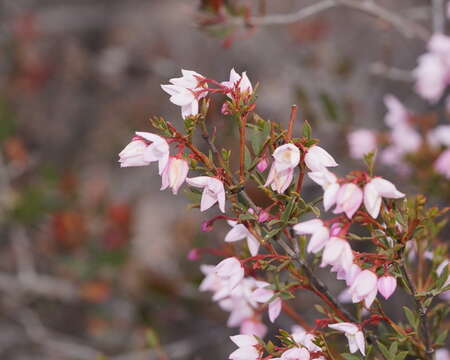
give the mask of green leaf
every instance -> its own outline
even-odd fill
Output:
[[[312,129],[310,125],[306,119],[303,124],[303,131],[302,129],[303,136],[309,140],[311,139],[312,133]]]
[[[347,360],[359,360],[362,358],[358,356],[353,354],[344,353],[343,355],[342,353],[342,357],[346,359]]]
[[[413,329],[417,331],[418,320],[415,315],[408,307],[404,306],[403,305],[403,310],[408,321],[413,328]]]
[[[379,349],[382,353],[385,358],[387,359],[391,359],[390,353],[389,352],[386,346],[379,341],[377,339],[377,344]]]
[[[252,160],[250,151],[248,150],[247,146],[245,146],[244,163],[246,169],[250,168],[250,167],[252,164]]]
[[[408,354],[408,351],[404,351],[399,353],[395,356],[394,360],[404,360]]]

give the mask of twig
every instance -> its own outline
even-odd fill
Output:
[[[297,117],[297,105],[292,105],[291,108],[290,118],[289,120],[287,136],[287,137],[290,141],[292,137],[293,128],[295,121]]]

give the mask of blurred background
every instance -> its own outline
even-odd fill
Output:
[[[150,131],[149,116],[160,115],[180,126],[179,108],[171,104],[159,85],[178,75],[182,67],[221,81],[227,79],[231,68],[246,72],[253,83],[260,82],[257,110],[264,118],[287,123],[291,104],[299,104],[302,119],[308,119],[324,147],[339,160],[341,174],[354,167],[363,168],[362,162],[349,159],[345,137],[348,130],[359,127],[384,129],[383,95],[393,93],[415,111],[424,111],[425,105],[412,90],[411,71],[426,45],[426,38],[407,36],[387,22],[351,8],[336,8],[292,24],[254,28],[221,26],[216,10],[222,1],[135,0],[0,0],[0,336],[0,359],[97,359],[131,360],[161,358],[160,343],[171,359],[203,359],[224,358],[234,346],[223,340],[236,331],[224,327],[228,316],[196,289],[202,278],[198,263],[186,260],[190,248],[222,241],[226,228],[208,234],[200,233],[199,223],[206,218],[196,210],[188,212],[186,199],[159,192],[160,178],[150,167],[120,169],[117,162],[120,150],[129,142],[135,130]],[[429,1],[419,0],[378,1],[378,3],[431,31]],[[297,0],[269,1],[240,1],[243,10],[265,13],[289,13],[314,2]],[[225,135],[228,146],[234,147],[234,135],[215,104],[214,126]],[[299,308],[310,321],[315,314],[307,313],[312,300],[306,296]],[[395,169],[379,168],[392,180],[396,180]],[[414,194],[415,188],[405,184],[402,189]]]

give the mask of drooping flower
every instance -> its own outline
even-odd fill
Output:
[[[187,176],[189,170],[189,166],[186,160],[180,158],[174,157],[170,157],[168,164],[162,174],[162,183],[161,190],[165,190],[168,186],[171,188],[174,195],[176,195],[179,189],[184,182]]]
[[[136,132],[137,138],[134,138],[122,151],[119,155],[120,159],[119,160],[121,167],[140,166],[148,165],[149,163],[158,161],[160,176],[166,167],[169,160],[169,145],[165,139],[158,135],[146,132]]]
[[[264,172],[267,168],[269,164],[268,161],[266,157],[263,157],[258,163],[256,167],[259,172]]]
[[[294,168],[299,164],[300,158],[300,151],[294,144],[284,144],[276,149],[273,154],[274,160],[269,173],[265,186],[271,185],[271,189],[279,193],[284,193],[291,183],[293,178]]]
[[[232,228],[225,237],[225,242],[233,242],[245,239],[247,240],[247,244],[251,254],[253,256],[257,255],[260,246],[259,242],[247,228],[244,224],[240,224],[235,221],[228,220],[228,224],[233,227]]]
[[[229,337],[239,348],[229,355],[229,359],[234,360],[257,360],[259,357],[259,352],[256,347],[258,343],[257,339],[251,335],[237,335]]]
[[[358,326],[352,323],[344,322],[329,325],[330,328],[337,330],[344,333],[347,338],[349,346],[350,352],[355,353],[358,349],[362,355],[365,355],[365,341],[363,332],[358,327]]]
[[[305,162],[308,168],[313,172],[317,171],[321,171],[325,167],[334,167],[338,165],[332,156],[324,149],[317,145],[312,145],[308,150],[305,156]]]
[[[377,149],[377,141],[375,133],[371,130],[367,129],[358,129],[348,134],[347,140],[349,147],[350,157],[357,159],[361,159],[367,154]]]
[[[434,163],[434,167],[435,171],[445,177],[445,178],[450,179],[450,149],[447,149],[441,153],[437,159]]]
[[[236,72],[234,68],[232,68],[230,72],[230,76],[229,81],[222,82],[221,84],[226,87],[230,89],[233,89],[237,85],[241,94],[251,94],[253,91],[252,85],[245,71],[240,75]],[[229,97],[231,97],[231,94],[228,94]]]
[[[200,206],[200,211],[205,211],[211,207],[217,202],[219,206],[220,211],[225,212],[225,192],[223,184],[219,179],[212,177],[202,176],[192,178],[186,178],[186,181],[189,185],[200,188],[203,188],[203,191]]]
[[[347,183],[339,187],[337,195],[336,202],[336,206],[333,212],[336,214],[343,212],[346,214],[350,220],[359,208],[362,202],[363,198],[363,193],[361,189],[356,185],[352,183]]]
[[[326,243],[322,257],[321,267],[326,267],[324,266],[330,265],[338,269],[342,269],[346,272],[349,270],[353,262],[353,253],[349,243],[345,240],[338,237],[331,237],[327,243]]]
[[[307,249],[308,252],[316,253],[323,249],[330,237],[330,233],[328,228],[324,224],[322,220],[318,219],[314,219],[307,221],[296,224],[293,228],[297,235],[309,234],[313,234],[308,244]]]
[[[308,176],[315,182],[322,187],[324,191],[323,200],[324,207],[326,211],[330,209],[336,202],[338,193],[340,186],[337,181],[337,177],[331,172],[325,168],[320,169],[322,170],[312,172],[308,172]]]
[[[266,283],[260,281],[258,287],[252,294],[252,299],[259,303],[269,303],[268,308],[269,318],[272,323],[277,319],[281,312],[282,306],[282,300],[278,297],[274,298],[275,294],[273,290],[269,288],[270,284]]]
[[[364,300],[365,306],[369,309],[377,294],[378,289],[377,288],[378,279],[375,273],[369,270],[362,270],[356,277],[351,285],[349,290],[352,295],[352,299],[353,303],[357,303]]]
[[[380,177],[375,177],[370,180],[364,187],[364,204],[367,211],[374,219],[378,217],[379,213],[381,207],[382,197],[396,199],[404,197],[406,195],[397,190],[394,184]]]
[[[395,291],[397,284],[395,277],[388,275],[387,275],[380,277],[378,280],[377,286],[378,290],[383,297],[387,300]]]
[[[182,115],[183,119],[189,116],[198,114],[199,106],[199,100],[207,95],[206,91],[200,91],[203,89],[199,87],[199,81],[203,76],[193,71],[186,70],[182,69],[182,77],[178,78],[173,78],[168,81],[172,84],[165,85],[161,85],[161,88],[170,95],[170,101],[176,105],[181,106]]]
[[[213,273],[221,282],[219,290],[215,293],[214,298],[216,300],[228,296],[244,277],[244,269],[238,259],[234,257],[230,257],[221,261],[220,263],[215,266]]]
[[[310,358],[310,354],[308,350],[304,348],[294,347],[283,352],[280,358],[272,358],[272,360],[309,360]]]
[[[262,338],[266,335],[267,331],[267,326],[264,325],[261,321],[261,320],[253,318],[250,318],[245,320],[241,323],[240,330],[240,334],[247,335],[253,335]]]
[[[300,326],[296,325],[292,327],[291,335],[295,342],[300,345],[305,347],[311,352],[317,352],[321,351],[321,348],[312,341],[316,339],[314,335],[310,333],[305,331],[305,329]]]

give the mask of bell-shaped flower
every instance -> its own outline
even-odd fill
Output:
[[[433,166],[435,171],[446,178],[446,179],[450,179],[450,149],[447,149],[440,154],[436,161],[435,161]]]
[[[309,351],[305,348],[293,347],[283,352],[280,358],[272,358],[272,360],[309,360],[311,356],[310,355]]]
[[[168,80],[172,84],[165,85],[161,85],[161,88],[170,95],[170,101],[176,105],[181,107],[182,115],[183,119],[189,116],[198,114],[199,106],[199,100],[207,95],[206,91],[200,91],[203,89],[199,87],[199,81],[203,76],[193,71],[186,70],[182,70],[182,77]]]
[[[230,76],[229,81],[222,82],[221,84],[226,87],[230,89],[233,89],[237,85],[241,94],[251,94],[253,91],[252,85],[245,71],[240,75],[236,72],[234,68],[232,68],[230,72]],[[228,94],[229,97],[231,97],[231,94]]]
[[[186,160],[180,158],[174,157],[170,157],[168,164],[162,174],[162,185],[160,190],[164,190],[169,186],[172,190],[173,194],[176,195],[179,189],[184,182],[187,176],[189,170],[189,166]]]
[[[281,194],[285,192],[290,185],[293,179],[294,169],[290,168],[282,171],[277,171],[277,170],[273,163],[268,176],[264,186],[271,186],[272,190],[277,192]]]
[[[350,268],[348,270],[345,275],[345,279],[347,286],[351,286],[354,282],[356,278],[362,270],[361,269],[357,264],[352,264]]]
[[[230,338],[239,348],[229,355],[229,359],[234,360],[255,360],[259,359],[259,352],[256,347],[258,343],[257,339],[251,335],[239,335],[231,336]]]
[[[352,265],[353,261],[353,253],[350,244],[346,240],[336,237],[331,237],[325,246],[324,253],[323,251],[322,258],[321,267],[326,267],[324,266],[330,265],[334,267],[343,269],[346,273]]]
[[[347,140],[349,147],[350,157],[357,159],[361,159],[367,154],[374,151],[377,147],[377,142],[376,135],[373,130],[365,129],[358,129],[348,134]]]
[[[233,242],[241,240],[246,239],[249,250],[252,256],[258,255],[257,254],[260,246],[259,242],[247,228],[244,224],[239,224],[235,221],[228,221],[228,223],[232,228],[225,237],[225,242]]]
[[[308,150],[305,156],[305,162],[308,168],[313,172],[317,171],[321,171],[325,167],[334,167],[338,165],[332,156],[324,149],[317,145],[312,145]]]
[[[282,306],[282,302],[281,298],[277,297],[273,298],[275,294],[273,290],[269,288],[270,284],[260,281],[257,289],[253,292],[251,296],[253,300],[259,303],[269,303],[268,308],[268,312],[270,321],[273,322],[277,319],[281,312]]]
[[[225,192],[223,184],[219,179],[212,177],[202,176],[192,178],[186,178],[186,181],[189,185],[200,188],[203,188],[203,191],[200,206],[200,211],[205,211],[213,206],[217,202],[219,206],[220,211],[225,212]]]
[[[330,233],[328,227],[325,226],[322,220],[318,219],[314,219],[296,224],[293,228],[297,235],[311,234],[312,236],[309,242],[307,247],[307,251],[311,253],[316,253],[323,249],[330,237]]]
[[[256,167],[259,172],[264,172],[267,168],[269,164],[269,163],[266,157],[264,157],[257,163]]]
[[[273,166],[280,172],[287,169],[294,168],[299,164],[300,158],[300,150],[293,144],[289,143],[283,145],[276,148],[273,154],[274,161]]]
[[[229,258],[225,259],[215,266],[214,270],[214,274],[221,282],[221,287],[218,292],[217,291],[212,299],[217,300],[229,295],[230,295],[233,290],[240,282],[244,277],[244,269],[238,259],[234,257]]]
[[[375,177],[370,180],[364,187],[364,204],[367,211],[373,218],[377,218],[381,207],[382,197],[388,198],[392,198],[397,199],[405,196],[406,195],[398,191],[394,184],[380,177]]]
[[[365,306],[369,309],[377,294],[377,287],[378,279],[375,273],[369,270],[362,270],[356,277],[351,285],[349,290],[352,295],[352,299],[353,303],[357,303],[364,300]]]
[[[361,189],[356,185],[352,183],[346,183],[339,188],[337,195],[336,202],[336,206],[333,212],[336,214],[343,212],[346,214],[350,220],[359,208],[362,202],[363,198],[363,193]]]
[[[358,326],[352,323],[344,322],[329,325],[330,328],[337,330],[344,333],[347,338],[349,346],[350,352],[354,353],[359,350],[363,356],[365,353],[365,341],[363,332],[359,328]]]
[[[291,334],[292,337],[297,344],[305,347],[311,352],[317,352],[321,351],[321,348],[314,343],[315,337],[314,335],[305,331],[305,329],[300,326],[296,325],[292,327]]]
[[[308,176],[315,182],[322,187],[324,191],[323,200],[324,207],[326,211],[330,209],[336,202],[338,193],[340,186],[337,181],[337,177],[331,172],[325,168],[320,169],[322,170],[312,172],[308,172]]]
[[[121,167],[147,166],[150,163],[144,159],[144,154],[146,149],[148,145],[146,141],[138,137],[132,139],[132,140],[119,154],[119,162]]]
[[[395,277],[388,275],[384,275],[378,279],[378,281],[377,285],[378,291],[386,300],[394,293],[397,286],[397,282]]]

